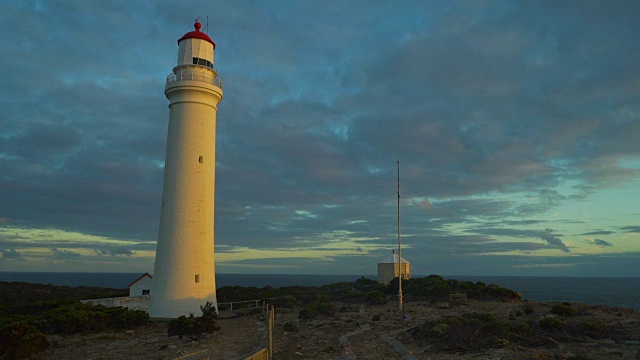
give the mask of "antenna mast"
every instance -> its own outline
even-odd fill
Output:
[[[402,271],[401,234],[400,219],[400,172],[399,159],[397,162],[397,217],[398,239],[398,247],[399,251],[398,254],[399,260],[398,258],[399,290],[399,310],[403,312],[403,304],[402,281],[403,276]]]

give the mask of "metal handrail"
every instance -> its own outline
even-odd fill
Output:
[[[166,83],[167,85],[174,82],[181,81],[198,81],[214,85],[222,89],[223,82],[220,78],[207,76],[202,74],[198,74],[193,72],[188,72],[185,74],[182,70],[177,74],[172,73],[167,76]]]

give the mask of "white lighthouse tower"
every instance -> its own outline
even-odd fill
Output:
[[[161,213],[149,313],[151,317],[174,318],[181,315],[198,314],[202,305],[209,301],[217,307],[214,259],[214,216],[217,106],[223,97],[222,84],[213,67],[215,44],[208,35],[200,31],[201,23],[195,22],[195,31],[188,32],[178,40],[178,55],[177,64],[167,78],[165,94],[169,101],[169,119]]]

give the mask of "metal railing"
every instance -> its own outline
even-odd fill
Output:
[[[223,82],[220,78],[216,77],[209,76],[202,74],[195,73],[190,71],[184,72],[186,71],[180,71],[176,74],[172,73],[168,75],[166,80],[166,84],[168,84],[179,81],[198,81],[214,85],[222,89]]]
[[[264,311],[265,301],[261,299],[257,300],[253,300],[241,301],[229,302],[217,303],[219,311],[221,307],[230,311],[234,311],[234,303],[236,306],[236,310],[241,309],[247,309],[262,308]]]

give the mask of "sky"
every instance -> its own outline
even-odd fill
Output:
[[[21,1],[0,2],[0,42],[5,46],[0,61],[3,85],[0,89],[0,271],[97,272],[152,272],[159,221],[168,115],[164,84],[177,59],[177,40],[192,29],[198,16],[217,46],[214,65],[225,86],[217,117],[215,244],[217,273],[376,274],[377,265],[397,249],[397,161],[400,165],[402,253],[415,275],[640,276],[640,2],[630,1],[149,1]]]

